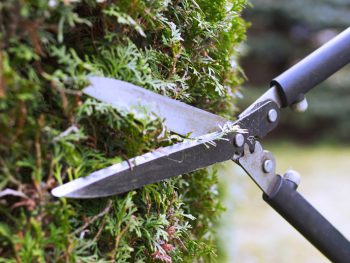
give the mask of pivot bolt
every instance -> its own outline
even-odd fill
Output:
[[[269,122],[274,123],[277,119],[278,115],[276,110],[274,109],[270,109],[268,112],[268,118]]]
[[[297,171],[293,170],[289,170],[283,175],[285,176],[283,176],[285,180],[288,180],[292,182],[297,186],[299,185],[301,181],[301,177],[299,173]]]
[[[244,144],[244,136],[242,134],[238,133],[239,134],[236,134],[234,139],[234,143],[236,147],[242,147]]]
[[[269,173],[272,172],[274,167],[272,166],[274,166],[272,161],[268,159],[269,160],[265,160],[263,164],[263,169],[265,173]]]

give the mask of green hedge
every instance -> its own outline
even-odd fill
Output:
[[[237,46],[245,37],[245,22],[239,17],[246,0],[184,0],[180,1],[154,0],[113,1],[31,0],[12,0],[0,2],[0,132],[0,262],[148,262],[152,261],[177,262],[209,261],[215,259],[217,252],[213,225],[222,208],[216,191],[217,181],[215,173],[202,170],[158,183],[116,197],[91,200],[56,199],[49,194],[52,188],[67,181],[87,175],[93,171],[176,141],[176,136],[162,134],[162,124],[147,117],[140,119],[130,114],[120,113],[110,106],[84,96],[80,91],[87,83],[86,76],[90,74],[107,76],[128,81],[167,96],[231,117],[234,110],[234,97],[242,78],[239,67],[234,65]]]

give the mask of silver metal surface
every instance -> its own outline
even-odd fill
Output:
[[[229,141],[233,140],[233,134],[228,137],[220,137],[217,133],[213,133],[199,140],[187,140],[181,143],[159,149],[100,170],[93,173],[86,177],[77,179],[53,189],[52,194],[57,197],[84,198],[95,198],[109,196],[129,191],[151,183],[157,182],[170,177],[190,172],[200,168],[206,167],[215,163],[231,159],[235,152],[235,148]]]
[[[91,85],[83,90],[84,93],[103,102],[111,104],[120,111],[128,112],[132,112],[136,117],[144,115],[146,109],[146,114],[154,114],[164,120],[164,124],[169,130],[182,135],[188,135],[192,138],[220,130],[219,126],[222,126],[228,121],[224,118],[219,116],[170,98],[155,93],[124,81],[109,78],[93,76],[89,78]]]
[[[304,97],[301,101],[291,104],[290,107],[294,112],[301,112],[301,113],[306,111],[308,108],[308,103],[306,98]]]
[[[269,172],[273,171],[274,167],[274,165],[272,161],[268,159],[269,160],[265,160],[263,164],[263,169],[265,173],[271,173]]]
[[[259,142],[255,142],[255,148],[253,153],[251,153],[248,145],[246,143],[244,146],[244,155],[238,158],[234,161],[240,165],[247,173],[259,187],[262,191],[268,195],[270,195],[273,188],[278,181],[278,177],[275,173],[275,159],[273,155],[269,152],[264,150]],[[264,163],[267,160],[271,160],[272,168],[270,172],[264,172],[262,168]]]
[[[283,178],[292,182],[296,185],[299,186],[299,185],[301,181],[301,177],[299,173],[297,171],[293,170],[289,170],[284,174]]]
[[[234,142],[236,147],[242,147],[244,143],[245,140],[243,135],[239,133],[235,135]]]
[[[276,121],[278,117],[278,114],[276,110],[274,109],[270,109],[272,110],[269,110],[268,114],[268,118],[269,122],[273,122],[272,123]]]
[[[239,115],[239,118],[241,118],[248,114],[258,105],[263,102],[270,100],[274,101],[278,106],[280,109],[282,105],[280,97],[278,91],[278,89],[275,85],[268,90],[261,96],[255,101],[246,109]]]

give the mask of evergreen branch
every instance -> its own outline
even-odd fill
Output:
[[[87,219],[84,225],[77,229],[73,232],[73,235],[77,235],[78,234],[88,227],[90,225],[100,218],[109,213],[110,209],[111,209],[113,204],[112,200],[109,200],[106,207],[98,214],[92,217]]]

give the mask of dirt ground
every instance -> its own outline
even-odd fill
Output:
[[[226,162],[219,173],[220,179],[226,189],[225,203],[227,210],[223,218],[219,233],[228,258],[224,262],[255,263],[275,262],[284,263],[301,263],[330,262],[311,245],[279,215],[262,200],[261,192],[242,170],[231,162]],[[302,180],[298,189],[301,194],[346,236],[350,240],[350,147],[325,145],[317,146],[298,146],[291,144],[279,144],[272,147],[264,147],[274,153],[277,161],[277,172],[283,173],[288,169],[295,169],[302,175]]]

